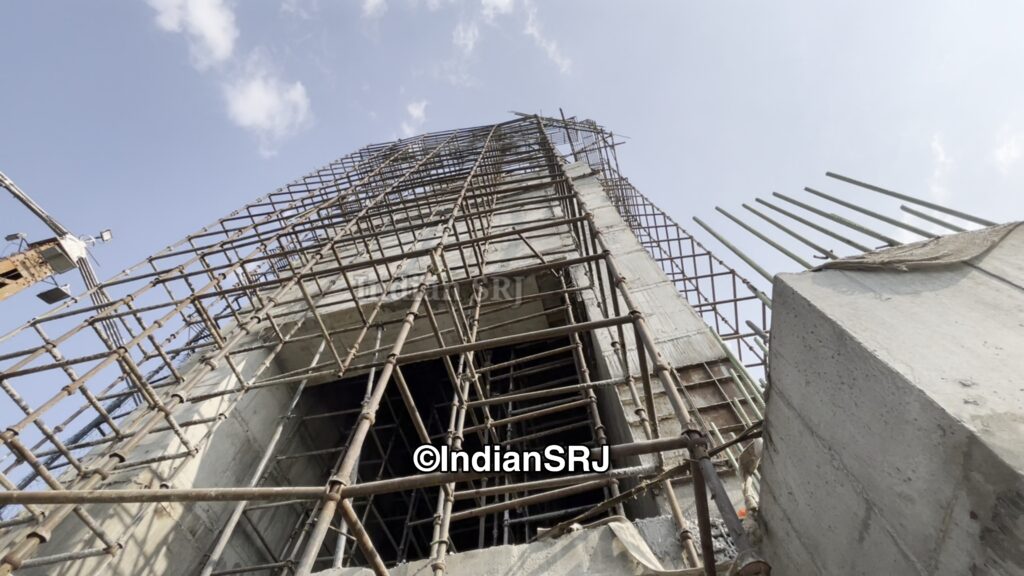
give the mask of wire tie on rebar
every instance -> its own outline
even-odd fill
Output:
[[[170,395],[170,399],[172,400],[176,398],[178,399],[180,404],[187,404],[187,399],[183,393],[179,392],[175,392]],[[166,413],[166,408],[165,411]]]
[[[706,451],[709,444],[707,437],[702,431],[692,427],[692,423],[684,430],[682,435],[687,437],[690,441],[689,447],[702,449]],[[690,454],[690,458],[692,458],[694,454]],[[705,454],[705,456],[710,457],[709,455]]]

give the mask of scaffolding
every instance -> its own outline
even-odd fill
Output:
[[[520,114],[510,121],[368,146],[248,204],[0,338],[5,409],[23,414],[0,434],[6,452],[0,477],[0,543],[4,548],[0,572],[90,562],[90,570],[112,566],[160,505],[219,503],[215,534],[197,564],[199,574],[307,574],[330,567],[363,565],[382,575],[394,563],[429,557],[434,575],[444,574],[449,552],[553,537],[575,523],[624,513],[629,500],[653,490],[664,497],[679,530],[684,564],[714,574],[709,494],[735,545],[742,574],[768,573],[749,543],[720,476],[737,473],[739,450],[758,433],[762,413],[771,301],[768,295],[715,255],[639,192],[619,173],[615,135],[591,121]],[[617,258],[566,170],[573,161],[588,164],[625,223],[680,293],[713,330],[726,359],[684,369],[666,364]],[[409,465],[414,447],[425,442],[473,451],[487,444],[531,449],[553,443],[609,446],[616,463],[644,454],[654,458],[601,473],[569,475],[418,473]],[[281,408],[234,483],[193,487],[194,467],[254,399],[275,393]],[[632,403],[644,437],[612,445],[597,397],[608,389],[622,389]],[[594,379],[597,333],[611,334],[621,378]],[[240,532],[257,544],[261,561],[240,566],[224,565],[226,550]],[[696,507],[697,536],[676,499],[678,485],[689,485]],[[747,259],[720,234],[698,221],[742,259]],[[670,415],[655,411],[655,397],[667,400]],[[661,435],[665,417],[681,434]],[[57,534],[83,534],[74,547]]]

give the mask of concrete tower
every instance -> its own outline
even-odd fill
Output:
[[[109,305],[74,298],[3,338],[1,383],[12,419],[0,437],[3,448],[2,572],[74,574],[307,574],[334,568],[479,573],[481,564],[521,563],[537,573],[628,573],[637,562],[666,569],[701,566],[717,554],[719,570],[764,574],[738,518],[747,505],[741,485],[757,481],[740,457],[761,421],[769,299],[639,193],[618,171],[614,136],[591,121],[521,115],[499,124],[435,133],[366,147],[252,202],[97,286]],[[496,446],[507,452],[580,444],[597,455],[610,445],[611,469],[598,472],[420,472],[413,466],[416,447],[426,444],[473,452]],[[597,522],[607,527],[566,535],[569,526]]]
[[[636,190],[619,172],[615,136],[592,121],[519,114],[509,121],[367,146],[233,212],[0,338],[0,407],[10,418],[0,434],[0,574],[271,574],[278,575],[677,574],[787,574],[1020,574],[1024,567],[1024,452],[1021,448],[1024,332],[1024,231],[837,174],[826,175],[850,187],[842,197],[807,187],[808,200],[781,193],[742,207],[755,219],[716,209],[742,234],[730,236],[695,216],[696,223],[757,282],[747,280]],[[431,458],[485,456],[476,467],[430,469]],[[577,454],[576,469],[527,464],[549,454]],[[899,218],[880,213],[877,200],[902,202]],[[775,276],[782,257],[805,271]]]

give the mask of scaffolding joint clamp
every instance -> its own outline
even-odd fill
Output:
[[[104,481],[108,480],[110,476],[110,473],[100,468],[94,467],[88,467],[83,470],[84,475],[97,475]]]
[[[40,526],[31,531],[29,534],[35,536],[43,543],[47,543],[50,539],[52,535],[51,530]]]
[[[747,549],[739,552],[733,562],[733,568],[729,573],[730,576],[770,576],[771,572],[771,567],[754,549]]]

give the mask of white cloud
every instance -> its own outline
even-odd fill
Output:
[[[535,5],[532,0],[523,0],[527,15],[527,21],[524,30],[524,34],[533,38],[535,44],[543,50],[547,56],[558,68],[561,73],[566,74],[570,72],[572,63],[570,59],[562,54],[558,46],[556,41],[544,36],[537,18],[537,10]]]
[[[435,76],[446,81],[454,86],[464,88],[472,87],[478,85],[477,79],[470,73],[467,58],[455,58],[440,62],[434,71]]]
[[[453,43],[465,57],[473,53],[476,44],[479,38],[479,28],[475,22],[465,23],[459,21],[453,32],[452,39]]]
[[[927,199],[938,204],[949,205],[948,201],[952,196],[949,188],[949,184],[954,166],[954,161],[947,152],[941,134],[937,132],[930,138],[929,145],[932,171],[928,179],[928,192]],[[932,224],[923,222],[918,218],[904,211],[900,211],[900,222],[940,234],[948,231]],[[908,243],[919,241],[923,239],[915,233],[901,228],[895,232],[893,237],[901,242]],[[927,211],[937,218],[950,222],[954,221],[952,217],[941,213]]]
[[[282,0],[280,8],[281,12],[295,16],[304,20],[309,20],[313,18],[319,10],[319,0]]]
[[[234,123],[256,135],[260,143],[260,152],[267,157],[275,154],[277,144],[307,125],[311,121],[310,102],[304,85],[298,81],[291,83],[283,82],[258,59],[254,57],[241,75],[223,85],[223,90],[229,117]]]
[[[202,72],[216,65],[215,74],[220,80],[229,119],[258,137],[261,155],[268,156],[275,154],[278,143],[307,125],[311,122],[310,101],[305,86],[300,82],[287,83],[281,80],[259,55],[258,51],[242,64],[234,55],[234,49],[239,33],[232,10],[224,0],[146,0],[157,13],[155,22],[164,30],[182,34],[187,40],[193,65]],[[305,18],[317,8],[316,0],[283,0],[280,10]]]
[[[419,123],[425,122],[426,116],[425,111],[428,103],[425,99],[420,101],[409,103],[406,109],[411,119]]]
[[[944,203],[950,196],[948,185],[949,174],[953,166],[953,160],[947,153],[940,134],[936,133],[931,137],[930,146],[933,168],[932,174],[929,181],[929,191],[931,199],[939,203]]]
[[[167,31],[184,34],[187,38],[193,63],[198,69],[203,70],[230,59],[233,53],[234,45],[239,33],[235,23],[235,15],[223,0],[148,0],[148,4],[157,12],[156,21],[159,27]]]
[[[492,23],[498,15],[502,15],[511,13],[514,7],[514,0],[481,0],[483,19],[488,23]]]
[[[382,16],[387,10],[387,5],[386,0],[363,0],[362,7],[362,15],[366,18],[374,18]]]
[[[401,123],[401,130],[403,137],[410,137],[417,133],[426,120],[426,107],[428,103],[426,100],[410,102],[406,107],[408,119]]]
[[[1004,127],[1000,136],[1000,141],[992,153],[993,158],[1002,175],[1008,174],[1014,165],[1018,163],[1024,153],[1022,146],[1020,134],[1011,132],[1008,127]]]

